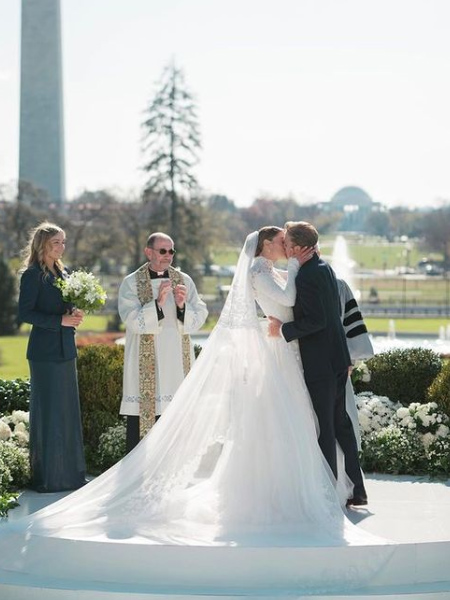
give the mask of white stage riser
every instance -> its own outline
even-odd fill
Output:
[[[414,590],[397,592],[392,590],[385,590],[385,593],[354,593],[342,595],[308,595],[286,594],[274,596],[272,591],[262,592],[256,595],[181,595],[141,593],[114,591],[71,590],[29,587],[6,586],[0,585],[0,600],[303,600],[418,600],[450,600],[450,581],[446,587],[447,588],[439,591],[430,589],[421,591]]]
[[[432,598],[450,597],[449,568],[450,542],[441,542],[384,546],[354,546],[342,548],[217,548],[170,546],[128,545],[124,553],[124,544],[113,544],[101,542],[80,542],[47,538],[33,540],[33,536],[27,543],[39,543],[40,559],[25,569],[26,575],[14,571],[13,563],[18,561],[11,558],[12,571],[0,571],[0,600],[71,600],[75,598],[121,600],[127,598],[170,599],[177,596],[190,600],[218,596],[222,600],[229,598],[298,598],[310,596],[332,598],[392,598],[397,591],[403,600],[413,598],[420,586],[425,594],[433,594]],[[26,564],[27,545],[21,548],[11,548],[11,556],[22,557]],[[49,563],[45,556],[54,555],[60,543],[60,562]],[[367,575],[369,564],[374,568],[370,577],[358,578],[358,570]],[[82,564],[78,547],[80,543],[85,545]]]

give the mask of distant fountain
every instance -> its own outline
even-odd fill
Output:
[[[342,235],[338,235],[335,241],[332,254],[331,261],[332,266],[338,278],[345,280],[354,293],[354,284],[353,271],[355,263],[349,256],[347,241]]]
[[[446,340],[449,340],[450,342],[450,325],[449,323],[446,327]]]
[[[395,322],[393,319],[390,319],[388,323],[388,336],[387,334],[388,339],[392,340],[396,339],[396,335]]]
[[[441,325],[439,328],[439,340],[443,340],[442,341],[446,340],[446,330],[445,326]]]

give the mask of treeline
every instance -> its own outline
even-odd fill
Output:
[[[25,200],[6,199],[6,188],[0,188],[0,253],[6,261],[18,265],[20,250],[25,246],[29,230],[45,219],[52,220],[65,229],[68,240],[65,257],[68,264],[89,269],[98,268],[104,273],[115,273],[119,268],[128,272],[140,265],[143,260],[143,249],[148,233],[160,230],[172,234],[173,215],[170,199],[166,194],[145,192],[141,197],[122,197],[110,191],[87,191],[63,205],[49,203],[38,191],[30,189]],[[288,220],[306,220],[314,223],[322,235],[337,232],[344,215],[338,212],[331,212],[321,204],[300,204],[293,199],[257,198],[250,207],[237,207],[231,199],[222,195],[196,195],[187,200],[179,199],[177,205],[177,231],[176,242],[178,266],[191,272],[199,264],[206,266],[211,263],[213,249],[229,245],[240,246],[249,232],[268,224],[281,226]],[[363,234],[383,236],[391,240],[403,236],[422,239],[427,249],[441,254],[445,264],[449,266],[450,246],[450,203],[436,209],[424,210],[397,208],[370,213],[365,222]]]

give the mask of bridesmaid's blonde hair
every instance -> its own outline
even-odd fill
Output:
[[[27,245],[22,251],[23,261],[21,270],[24,270],[33,264],[38,263],[45,272],[49,270],[48,269],[44,261],[45,252],[47,245],[51,238],[60,233],[65,233],[64,230],[55,224],[47,221],[44,221],[30,231],[29,238]],[[58,268],[62,271],[64,269],[64,265],[61,260],[57,260],[55,263]]]

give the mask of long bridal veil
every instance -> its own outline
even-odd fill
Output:
[[[298,395],[299,368],[287,366],[285,373],[277,370],[266,337],[259,323],[249,274],[257,243],[258,231],[248,236],[239,258],[231,289],[218,322],[193,367],[162,417],[151,431],[129,455],[83,488],[28,517],[10,523],[0,544],[0,548],[9,534],[82,540],[122,540],[145,539],[153,543],[190,544],[243,544],[247,542],[263,544],[277,536],[293,539],[299,545],[314,545],[364,543],[368,535],[348,522],[340,507],[323,458],[319,450],[309,403]]]

